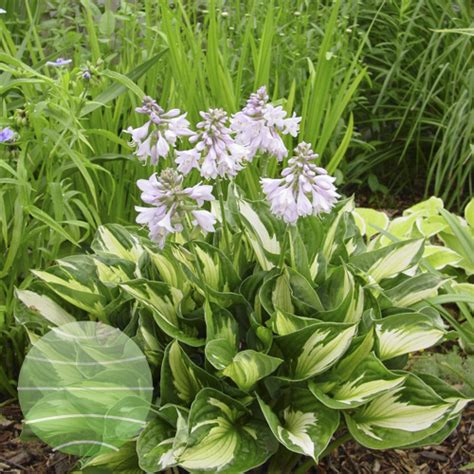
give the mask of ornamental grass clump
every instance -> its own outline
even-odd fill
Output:
[[[262,178],[261,200],[251,202],[234,180],[225,181],[214,199],[212,184],[195,183],[191,174],[184,176],[174,166],[138,183],[148,208],[139,208],[138,222],[148,226],[149,238],[139,229],[110,224],[100,227],[89,254],[65,258],[46,271],[36,271],[35,291],[19,291],[19,315],[26,320],[40,313],[56,325],[47,309],[53,307],[77,319],[94,318],[122,329],[139,343],[154,371],[156,408],[131,450],[128,446],[108,459],[129,459],[132,451],[141,470],[152,473],[177,466],[188,471],[239,473],[268,463],[265,468],[301,472],[349,437],[370,449],[407,448],[439,443],[458,425],[461,411],[468,401],[460,392],[433,376],[413,372],[407,363],[409,354],[441,343],[448,333],[438,307],[425,299],[437,293],[442,281],[419,264],[425,246],[424,239],[401,239],[374,251],[356,223],[353,199],[339,199],[333,180],[317,163],[318,158],[309,145],[301,142],[279,179]]]

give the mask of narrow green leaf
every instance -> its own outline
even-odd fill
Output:
[[[94,99],[94,101],[87,103],[80,112],[80,116],[83,117],[89,114],[95,110],[107,104],[127,91],[127,87],[121,83],[114,83]],[[126,76],[129,81],[136,81],[146,73],[151,68],[158,62],[158,60],[168,51],[165,49],[140,65],[128,74]]]

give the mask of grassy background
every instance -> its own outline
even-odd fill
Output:
[[[284,1],[120,1],[8,0],[3,4],[8,13],[0,16],[0,126],[10,125],[21,137],[15,145],[0,145],[0,349],[6,357],[0,371],[0,388],[13,394],[10,383],[19,367],[26,334],[13,324],[13,287],[29,285],[30,269],[44,267],[60,257],[87,248],[97,225],[108,222],[133,223],[137,198],[136,179],[150,175],[154,168],[141,166],[133,157],[123,129],[143,123],[133,111],[145,93],[156,98],[163,107],[179,107],[188,112],[191,121],[198,119],[198,112],[211,106],[223,106],[231,113],[242,107],[249,93],[266,83],[273,98],[302,116],[301,137],[313,144],[325,166],[345,185],[353,184],[378,196],[411,193],[415,183],[421,193],[441,195],[452,209],[460,207],[472,192],[473,68],[471,4],[467,1],[422,0],[384,1],[298,0]],[[260,165],[257,161],[238,179],[251,196],[256,194]],[[73,67],[58,69],[45,66],[46,61],[59,57],[73,58]],[[92,71],[92,80],[82,79],[83,69]],[[273,161],[267,170],[271,175],[279,171]]]

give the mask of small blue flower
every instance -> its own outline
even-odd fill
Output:
[[[69,59],[59,58],[54,61],[48,61],[47,60],[46,65],[56,67],[60,67],[68,65],[72,63],[72,59]]]
[[[82,74],[83,79],[90,80],[92,76],[92,75],[89,69],[85,69]]]
[[[14,137],[15,133],[8,127],[6,127],[0,131],[0,143],[11,142]]]

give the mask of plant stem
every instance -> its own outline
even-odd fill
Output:
[[[222,219],[222,231],[224,238],[225,250],[228,256],[231,249],[228,237],[227,230],[227,222],[225,214],[224,197],[222,187],[221,180],[218,176],[217,181],[217,188],[219,200]]]
[[[353,438],[349,432],[348,432],[331,442],[321,454],[320,459],[324,458],[326,456],[343,444]]]
[[[284,236],[283,243],[280,249],[280,256],[278,265],[280,269],[283,269],[283,266],[285,262],[285,255],[287,251],[289,242],[289,234],[290,230],[288,226],[287,225],[285,231]]]
[[[208,290],[206,285],[206,281],[204,277],[204,273],[203,273],[200,260],[195,247],[195,242],[190,238],[190,234],[187,227],[186,218],[183,221],[183,230],[182,232],[186,240],[189,244],[194,257],[196,262],[196,268],[199,278],[202,283],[205,297],[209,302],[210,300]]]
[[[298,461],[301,455],[290,451],[282,446],[281,445],[279,449],[272,459],[268,467],[266,472],[269,474],[275,474],[288,473],[292,472],[295,465]]]

